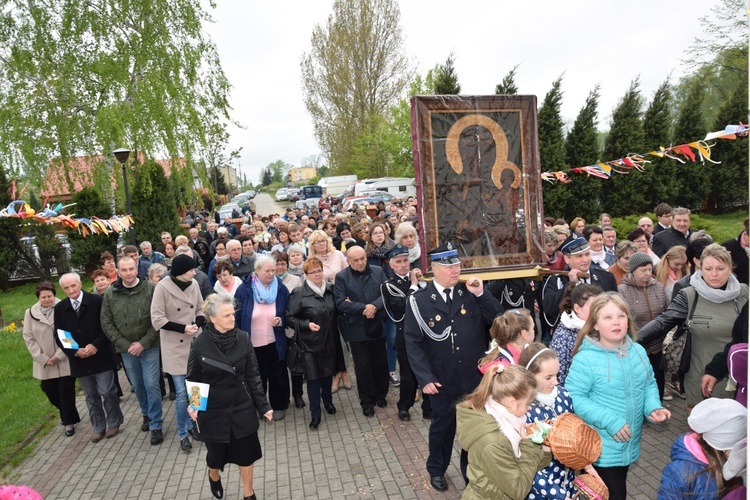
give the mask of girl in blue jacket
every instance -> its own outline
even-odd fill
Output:
[[[592,303],[588,319],[579,333],[566,386],[572,398],[577,414],[589,425],[596,429],[602,440],[602,453],[593,466],[609,489],[611,500],[627,499],[626,480],[629,465],[637,460],[640,453],[640,441],[644,417],[654,423],[665,422],[672,414],[661,406],[655,378],[645,350],[633,340],[635,333],[629,307],[622,297],[616,292],[608,292],[598,296]]]

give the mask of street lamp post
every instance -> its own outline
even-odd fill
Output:
[[[131,205],[127,174],[126,163],[130,155],[130,150],[124,148],[120,148],[112,152],[116,159],[121,163],[123,175],[126,204],[126,210],[128,215],[131,215]],[[131,245],[136,245],[135,235],[133,231],[132,224],[128,230],[130,234],[130,241]]]

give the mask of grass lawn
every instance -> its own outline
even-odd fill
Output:
[[[51,429],[59,427],[59,413],[48,401],[40,387],[40,382],[32,377],[32,361],[22,337],[22,322],[25,311],[38,300],[33,292],[37,283],[20,285],[2,294],[0,301],[6,328],[0,331],[0,378],[3,382],[0,386],[0,401],[4,402],[0,412],[0,475],[6,476],[12,468],[19,464],[33,448],[34,444]],[[84,290],[90,290],[92,286],[91,280],[84,280]],[[65,297],[58,285],[57,297],[61,298]],[[15,322],[15,332],[7,326]]]

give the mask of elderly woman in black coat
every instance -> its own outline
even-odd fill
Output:
[[[323,278],[323,263],[318,259],[310,256],[303,265],[305,276],[303,285],[294,289],[287,304],[286,315],[287,324],[294,328],[298,343],[303,353],[308,397],[310,402],[311,420],[309,427],[314,430],[318,428],[321,418],[320,400],[322,395],[323,403],[327,412],[332,415],[337,412],[332,400],[332,377],[336,369],[336,349],[335,340],[338,336],[337,317],[333,291]]]
[[[257,433],[259,426],[258,413],[271,422],[273,413],[262,388],[257,361],[247,333],[235,327],[234,301],[232,297],[216,294],[207,299],[203,307],[208,322],[201,335],[193,340],[188,360],[187,381],[209,384],[206,411],[197,411],[189,406],[188,411],[191,418],[197,422],[200,435],[206,446],[210,489],[215,498],[223,498],[223,489],[219,472],[229,462],[239,466],[245,500],[256,500],[252,483],[254,462],[263,457]]]

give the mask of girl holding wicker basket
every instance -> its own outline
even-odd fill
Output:
[[[519,360],[519,365],[526,367],[535,378],[537,383],[537,392],[536,397],[525,417],[528,425],[537,422],[550,422],[565,413],[574,413],[572,398],[565,388],[559,386],[557,376],[560,366],[555,352],[541,343],[534,343],[523,351]],[[536,474],[532,488],[527,498],[530,500],[547,499],[563,500],[574,496],[576,492],[574,485],[575,471],[561,463],[554,455],[547,467]],[[585,472],[599,478],[593,466],[589,464],[584,467]]]
[[[566,387],[572,398],[577,414],[600,435],[602,442],[602,453],[593,465],[608,488],[611,500],[627,498],[626,480],[629,465],[636,461],[640,454],[640,442],[644,417],[654,423],[665,422],[672,414],[661,406],[655,378],[646,352],[643,347],[633,341],[635,332],[628,305],[618,293],[608,292],[597,297],[591,304],[589,318],[579,333],[569,374],[566,381]]]
[[[536,379],[524,368],[517,365],[505,366],[499,363],[495,368],[487,371],[478,387],[462,402],[457,405],[457,435],[462,447],[468,452],[468,472],[469,484],[463,494],[463,499],[490,499],[494,500],[511,499],[524,499],[531,489],[535,474],[550,463],[551,453],[549,447],[533,443],[527,434],[524,417],[536,395]]]

